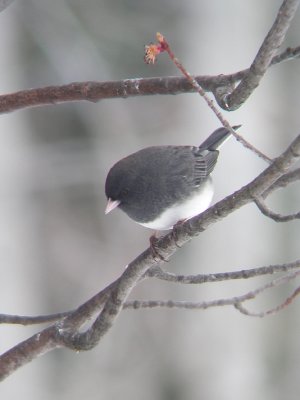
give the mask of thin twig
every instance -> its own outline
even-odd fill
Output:
[[[222,273],[204,274],[190,275],[179,275],[175,274],[162,270],[162,268],[158,266],[153,268],[148,271],[147,276],[174,283],[191,284],[200,284],[212,282],[217,282],[230,280],[243,279],[247,279],[259,276],[275,274],[276,273],[285,272],[296,269],[300,268],[300,260],[296,260],[295,262],[288,263],[286,264],[272,265],[261,267],[228,272]]]
[[[240,304],[246,301],[255,299],[259,295],[265,291],[270,289],[287,283],[296,278],[300,275],[300,271],[293,272],[273,280],[257,288],[242,295],[229,298],[212,300],[213,301],[198,302],[180,301],[166,300],[168,301],[158,300],[153,300],[141,301],[137,300],[131,301],[127,301],[123,306],[124,309],[133,309],[156,308],[174,308],[195,310],[207,309],[207,308],[231,305],[236,307],[240,312]],[[276,308],[279,311],[291,303],[294,298],[299,294],[300,288],[298,288],[285,302]],[[270,311],[267,315],[273,312]]]
[[[234,305],[236,309],[240,311],[241,313],[246,315],[249,316],[262,318],[269,315],[273,315],[281,311],[292,303],[295,298],[300,294],[300,287],[298,287],[292,294],[291,296],[287,297],[287,298],[284,302],[277,306],[273,308],[266,310],[267,311],[257,312],[250,311],[241,303],[237,303]]]
[[[288,47],[286,50],[272,58],[270,65],[275,65],[279,63],[288,61],[299,58],[300,56],[300,46],[293,48]]]
[[[270,164],[271,163],[271,159],[259,150],[257,149],[233,129],[229,123],[215,105],[213,100],[206,95],[205,91],[198,82],[186,69],[173,52],[168,42],[163,35],[157,32],[157,38],[159,45],[152,44],[146,47],[146,52],[145,56],[146,62],[151,63],[155,61],[157,54],[164,51],[168,54],[170,58],[175,65],[188,80],[202,98],[204,99],[208,106],[213,112],[225,128],[227,128],[238,141],[245,147],[253,152],[259,157],[265,161]]]
[[[36,316],[22,316],[16,315],[0,314],[0,324],[16,324],[25,326],[37,324],[47,323],[59,320],[69,315],[71,313],[69,312],[64,312],[60,313],[46,315]]]
[[[266,204],[261,196],[259,196],[255,198],[255,203],[261,212],[266,216],[272,219],[276,222],[286,222],[291,221],[296,219],[300,219],[300,212],[288,215],[284,215],[277,213],[273,212]]]

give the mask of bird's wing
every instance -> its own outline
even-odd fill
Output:
[[[206,150],[205,152],[201,151],[196,151],[194,152],[195,156],[194,173],[194,181],[195,185],[198,185],[206,179],[210,174],[213,170],[217,161],[219,153],[217,150],[209,151],[211,150]]]

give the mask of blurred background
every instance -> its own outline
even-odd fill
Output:
[[[105,203],[104,182],[109,168],[120,158],[148,145],[167,144],[198,144],[221,124],[197,94],[175,95],[101,101],[97,104],[81,102],[23,110],[1,116],[0,179],[0,269],[1,283],[0,300],[2,313],[36,315],[73,309],[118,277],[127,263],[147,247],[151,231],[135,224],[119,210],[104,217]],[[67,350],[53,351],[19,370],[0,385],[0,396],[4,399],[112,399],[177,400],[211,399],[238,400],[299,399],[300,335],[299,302],[295,301],[290,307],[275,316],[259,319],[243,316],[232,308],[211,309],[204,311],[164,310],[124,311],[113,328],[93,351],[78,354]],[[160,31],[166,36],[176,54],[192,74],[224,74],[238,71],[249,66],[273,22],[281,2],[277,0],[227,1],[209,0],[151,0],[29,0],[15,2],[0,15],[0,51],[1,93],[8,93],[27,88],[91,80],[101,81],[180,74],[164,54],[153,67],[143,63],[143,46],[155,39],[155,32]],[[293,261],[299,257],[299,222],[277,224],[261,215],[253,205],[248,205],[212,227],[178,252],[166,267],[170,271],[186,274],[228,271]],[[300,62],[292,61],[271,68],[256,91],[242,108],[224,116],[233,124],[242,124],[241,134],[270,157],[278,156],[299,132],[300,80]],[[151,281],[141,284],[132,294],[131,299],[207,300],[241,294],[263,283],[265,278],[252,281],[188,286]],[[215,202],[247,183],[266,167],[265,163],[232,139],[224,147],[213,175],[216,187]],[[288,213],[299,210],[299,183],[272,196],[268,202],[276,212]],[[0,326],[0,348],[1,352],[38,331],[40,327]],[[260,311],[277,304],[294,288],[292,284],[271,292],[248,305],[251,310]],[[299,46],[300,28],[298,11],[283,48]]]

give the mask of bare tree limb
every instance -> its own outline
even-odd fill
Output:
[[[255,203],[261,212],[266,216],[272,219],[277,222],[285,222],[294,220],[300,218],[300,212],[288,215],[284,215],[273,212],[266,204],[261,196],[260,196],[255,199]]]
[[[247,279],[259,276],[275,274],[276,273],[285,272],[296,269],[300,268],[300,260],[296,260],[295,262],[288,263],[286,264],[272,265],[261,267],[221,273],[208,274],[186,275],[177,275],[163,270],[158,266],[153,268],[148,271],[147,275],[150,277],[154,277],[158,279],[174,283],[191,284],[201,284],[211,282],[217,282],[230,280],[243,279]]]
[[[300,275],[300,270],[295,272],[291,272],[281,277],[275,279],[257,288],[242,295],[224,299],[220,299],[204,302],[175,301],[171,300],[164,301],[158,300],[151,300],[143,301],[135,300],[124,303],[124,309],[158,308],[166,307],[169,308],[198,309],[197,310],[230,305],[235,307],[240,311],[250,316],[264,316],[264,313],[255,314],[247,311],[241,304],[246,301],[254,299],[260,294],[267,290],[287,283]],[[265,315],[273,313],[285,307],[292,302],[292,301],[300,292],[300,288],[299,288],[279,306],[271,310],[267,311]]]
[[[285,264],[272,265],[249,269],[245,269],[229,272],[209,274],[185,275],[178,275],[162,270],[160,266],[156,265],[148,270],[143,278],[155,278],[169,282],[187,284],[199,284],[232,280],[241,279],[249,279],[255,277],[290,271],[300,267],[300,260],[295,260],[297,261]],[[22,316],[16,315],[0,314],[0,324],[17,324],[27,326],[25,325],[41,324],[43,323],[57,321],[72,315],[76,311],[74,310],[66,312],[39,316]],[[83,314],[87,313],[84,307]],[[101,308],[103,300],[99,303]],[[91,299],[87,301],[90,305]],[[103,296],[103,292],[101,292],[101,297]]]
[[[223,98],[219,100],[223,107],[227,107],[227,109],[232,111],[240,107],[258,86],[260,81],[266,72],[274,57],[277,51],[283,42],[288,29],[299,5],[299,0],[284,0],[280,8],[275,21],[272,27],[263,42],[250,68],[248,73],[241,81],[234,91],[227,95],[223,93]]]
[[[287,61],[292,60],[296,58],[299,58],[300,54],[300,48],[299,46],[295,48],[287,48],[286,50],[274,57],[273,57],[270,65],[275,65],[275,64]]]
[[[267,284],[260,287],[243,295],[227,299],[221,299],[205,302],[198,303],[194,302],[157,301],[138,301],[128,302],[123,304],[123,309],[134,308],[132,309],[161,307],[194,309],[205,309],[213,307],[230,305],[234,306],[241,312],[249,316],[255,316],[262,317],[266,315],[272,314],[284,308],[292,302],[300,293],[300,286],[280,305],[273,309],[259,313],[249,312],[242,304],[243,302],[254,298],[259,294],[268,289],[290,281],[299,275],[300,271],[298,271],[272,281]],[[0,357],[0,379],[2,380],[22,366],[40,355],[52,350],[63,345],[61,338],[62,329],[58,323],[47,328],[28,339],[20,343]]]
[[[198,216],[191,219],[180,225],[176,225],[171,233],[167,234],[157,241],[156,247],[164,260],[168,260],[176,251],[178,247],[183,245],[190,241],[193,237],[198,235],[212,224],[222,219],[235,210],[254,200],[259,195],[263,192],[281,176],[287,172],[291,167],[300,157],[300,134],[282,155],[274,160],[274,162],[261,174],[249,184],[215,205]],[[86,350],[96,345],[104,334],[109,330],[122,308],[122,305],[133,288],[150,267],[157,263],[153,258],[151,249],[149,247],[144,253],[131,263],[128,266],[120,280],[119,284],[113,289],[111,294],[106,303],[103,310],[97,318],[91,328],[83,333],[71,333],[64,336],[65,345],[73,348],[77,350]]]
[[[260,312],[256,312],[250,311],[246,308],[244,307],[242,303],[237,303],[235,304],[235,308],[239,310],[242,313],[248,316],[258,317],[262,318],[266,316],[275,314],[282,310],[292,303],[295,298],[300,294],[300,287],[299,287],[288,297],[287,297],[285,301],[277,306],[277,307],[264,311]]]
[[[19,91],[11,94],[0,95],[0,113],[7,113],[16,111],[20,109],[78,101],[88,101],[96,103],[100,100],[118,98],[126,98],[138,96],[155,95],[173,95],[187,93],[194,93],[195,89],[186,78],[178,77],[156,77],[152,78],[147,78],[127,79],[119,81],[114,81],[98,82],[94,81],[80,82],[74,82],[66,85],[45,87]],[[249,70],[248,69],[228,75],[208,76],[196,76],[195,79],[206,92],[215,92],[218,88],[231,87],[242,79],[247,75]],[[300,52],[300,47],[293,49],[287,49],[280,55],[273,58],[272,66],[287,60],[299,58]]]
[[[26,326],[30,325],[46,323],[53,322],[61,319],[71,314],[70,310],[69,312],[64,312],[60,313],[52,314],[37,316],[24,316],[16,315],[0,314],[0,324],[13,324]]]
[[[275,190],[283,188],[290,184],[295,182],[300,179],[300,168],[297,168],[287,173],[282,176],[264,192],[261,196],[263,199],[265,198],[271,193]]]

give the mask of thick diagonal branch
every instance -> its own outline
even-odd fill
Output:
[[[251,183],[215,205],[208,210],[183,224],[175,227],[171,233],[166,235],[157,242],[158,249],[163,259],[168,260],[176,251],[178,247],[183,245],[214,223],[225,217],[232,212],[250,202],[255,198],[262,193],[280,177],[287,172],[290,168],[300,157],[300,134],[285,152],[273,162],[270,166]],[[157,263],[153,258],[150,247],[140,256],[130,264],[120,279],[119,285],[114,288],[111,295],[105,305],[103,310],[90,329],[83,333],[77,333],[64,336],[66,345],[79,350],[86,350],[96,345],[101,338],[112,325],[122,308],[124,302],[132,289],[149,268]]]

